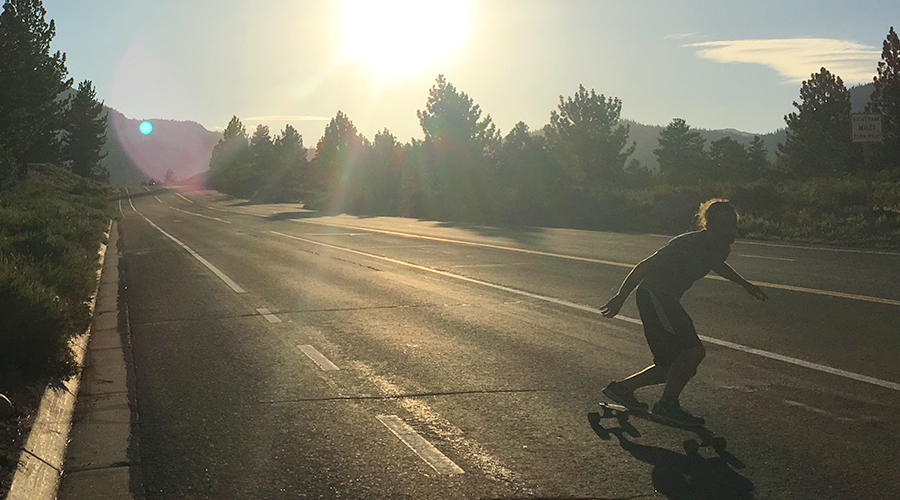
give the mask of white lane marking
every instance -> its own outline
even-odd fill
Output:
[[[175,194],[177,196],[188,202],[193,204],[194,202],[194,201],[180,194],[179,192],[172,190],[171,192]]]
[[[835,248],[795,245],[743,240],[737,240],[735,244],[741,244],[770,247],[790,249],[818,251],[840,253],[852,253],[893,256],[900,256],[900,252],[885,251],[856,249],[850,248]],[[670,240],[675,236],[656,234],[646,234],[649,236],[663,238]]]
[[[451,243],[538,255],[577,261],[595,263],[632,269],[635,264],[630,264],[604,260],[517,248],[490,244],[425,236],[399,232],[366,228],[362,227],[301,219],[294,219],[294,221],[327,226],[348,228],[404,237]],[[751,282],[757,286],[825,296],[836,297],[895,306],[900,306],[900,300],[888,299],[877,297],[816,289],[804,287],[756,281]],[[705,278],[720,281],[729,281],[717,275],[709,274]]]
[[[381,393],[389,397],[398,397],[400,406],[410,413],[415,419],[427,425],[430,431],[454,448],[461,457],[480,468],[486,475],[497,481],[518,484],[522,492],[533,496],[531,488],[523,486],[521,478],[514,472],[503,465],[500,460],[491,455],[483,446],[467,437],[461,429],[442,417],[425,403],[411,397],[402,397],[405,391],[385,378],[376,374],[365,363],[358,361],[353,361],[352,366],[378,388]]]
[[[785,258],[775,257],[763,256],[744,254],[737,254],[738,256],[748,258],[764,259],[769,260],[773,260],[789,262],[795,262],[797,259]]]
[[[123,218],[124,218],[125,215],[123,210],[122,208],[121,197],[118,201],[118,207]],[[127,195],[127,190],[126,193]]]
[[[831,413],[825,410],[814,407],[798,402],[791,400],[786,400],[782,401],[787,405],[796,407],[801,408],[808,411],[822,415],[831,417]]]
[[[297,347],[309,358],[324,371],[338,371],[339,368],[311,345],[298,345]]]
[[[461,468],[448,458],[401,419],[395,415],[379,415],[375,417],[417,455],[430,466],[439,474],[462,474],[465,472]]]
[[[374,229],[356,226],[323,222],[304,219],[292,219],[292,221],[334,227],[338,227],[365,231],[402,237],[458,244],[486,248],[524,253],[534,255],[553,257],[585,262],[604,264],[608,265],[631,268],[635,264],[628,264],[591,258],[567,255],[548,252],[495,245],[486,243],[481,243],[411,234],[393,231]]]
[[[541,295],[448,272],[422,266],[398,260],[332,245],[272,231],[274,234],[312,244],[361,255],[436,274],[536,299],[595,314],[602,315],[599,309],[551,297]],[[795,358],[754,348],[731,342],[704,336],[700,336],[701,340],[717,345],[818,371],[895,390],[900,392],[900,384],[818,364]],[[616,315],[615,319],[641,325],[641,320],[621,315]]]
[[[370,233],[303,233],[309,236],[365,236],[370,235]]]
[[[268,321],[273,324],[282,323],[281,319],[274,315],[266,308],[256,308],[257,312],[261,315]]]
[[[215,274],[237,293],[246,293],[246,291],[221,271],[208,261],[198,254],[192,249],[176,238],[162,229],[141,213],[137,211],[130,199],[129,199],[132,209],[139,215],[145,219],[148,223],[159,231],[165,236],[183,248],[205,266]]]
[[[154,195],[154,197],[160,204],[164,204],[163,203],[158,197],[159,196]]]
[[[811,362],[738,344],[727,341],[712,338],[704,336],[698,336],[701,340],[724,347],[763,357],[838,376],[898,391],[900,391],[900,383],[888,381]]]
[[[521,263],[495,263],[491,264],[469,264],[455,265],[450,267],[457,268],[474,268],[479,267],[477,268],[488,267],[510,267],[522,265]]]
[[[231,224],[231,222],[218,218],[204,215],[195,213],[180,209],[175,207],[169,206],[168,208],[187,214],[208,219],[217,221],[222,222],[227,224]]]
[[[746,241],[739,241],[739,243],[751,245],[793,249],[820,251],[840,253],[852,253],[878,255],[895,256],[900,256],[900,252],[854,249],[831,248],[823,247],[799,246],[769,243]]]

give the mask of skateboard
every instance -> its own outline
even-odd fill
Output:
[[[600,419],[616,418],[624,429],[634,437],[640,437],[639,432],[627,421],[631,415],[671,427],[687,430],[695,433],[701,440],[691,439],[685,440],[682,444],[684,450],[688,456],[694,456],[698,454],[700,448],[710,447],[719,455],[726,455],[727,441],[725,437],[717,436],[703,426],[681,425],[662,418],[647,410],[634,410],[618,404],[602,402],[598,403],[604,412],[600,415]]]

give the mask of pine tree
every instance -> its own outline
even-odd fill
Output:
[[[880,164],[889,167],[900,168],[900,161],[898,157],[900,153],[900,39],[892,26],[883,44],[882,59],[878,64],[877,75],[874,79],[874,88],[870,100],[870,112],[881,112],[884,143],[879,149]]]
[[[106,169],[100,162],[107,155],[100,153],[106,142],[107,116],[102,103],[96,100],[96,93],[91,81],[87,80],[80,83],[76,92],[71,101],[66,114],[66,131],[63,147],[63,156],[73,173],[84,177],[104,180],[108,180],[108,173]]]
[[[748,180],[745,176],[747,168],[748,158],[748,154],[745,146],[731,137],[727,136],[712,142],[708,154],[710,171],[706,174],[714,180],[730,182],[743,182]]]
[[[564,98],[560,95],[558,109],[551,112],[550,123],[546,130],[551,149],[569,173],[570,181],[575,187],[593,189],[619,181],[623,173],[627,159],[634,151],[637,144],[627,145],[631,126],[619,124],[622,102],[617,98],[596,94],[594,90],[588,91],[580,84],[575,96]]]
[[[792,103],[797,110],[784,117],[788,127],[786,141],[778,146],[778,156],[783,168],[798,177],[839,175],[857,172],[862,167],[862,155],[859,147],[851,142],[850,105],[850,94],[840,77],[831,73],[824,66],[819,73],[812,74],[810,79],[802,83],[800,92],[801,102]]]
[[[55,34],[55,24],[53,20],[48,23],[45,19],[46,12],[40,0],[6,0],[0,18],[0,103],[0,143],[23,167],[32,162],[58,162],[61,156],[60,130],[64,128],[64,117],[65,101],[57,97],[72,86],[73,80],[67,77],[64,55],[58,51],[51,55],[50,44]]]
[[[652,152],[658,157],[660,176],[666,181],[675,184],[695,184],[701,181],[704,174],[707,158],[704,149],[705,142],[700,133],[691,129],[684,119],[675,118],[667,127],[660,132],[658,140],[659,147]]]
[[[754,136],[747,151],[748,157],[747,170],[748,180],[753,181],[762,178],[769,170],[771,166],[768,157],[768,151],[762,138],[758,136]]]
[[[489,220],[496,214],[496,196],[497,182],[496,159],[500,141],[500,135],[489,114],[483,118],[481,109],[472,98],[447,81],[443,74],[438,76],[430,91],[425,110],[416,111],[425,136],[423,147],[423,159],[426,166],[424,184],[424,205],[430,216],[448,219],[475,221]]]
[[[209,181],[211,187],[224,193],[241,196],[253,194],[247,188],[247,172],[250,163],[247,132],[237,116],[233,116],[224,131],[223,136],[214,147],[210,158]]]

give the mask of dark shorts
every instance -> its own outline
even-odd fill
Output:
[[[691,318],[683,308],[677,299],[668,295],[644,289],[638,288],[636,295],[637,304],[648,344],[654,356],[654,363],[659,366],[669,367],[678,355],[684,350],[688,348],[702,345]]]

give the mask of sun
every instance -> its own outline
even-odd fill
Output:
[[[469,14],[467,0],[345,0],[343,8],[343,39],[345,55],[369,65],[376,77],[383,80],[406,74],[433,68],[453,54],[466,34]]]

